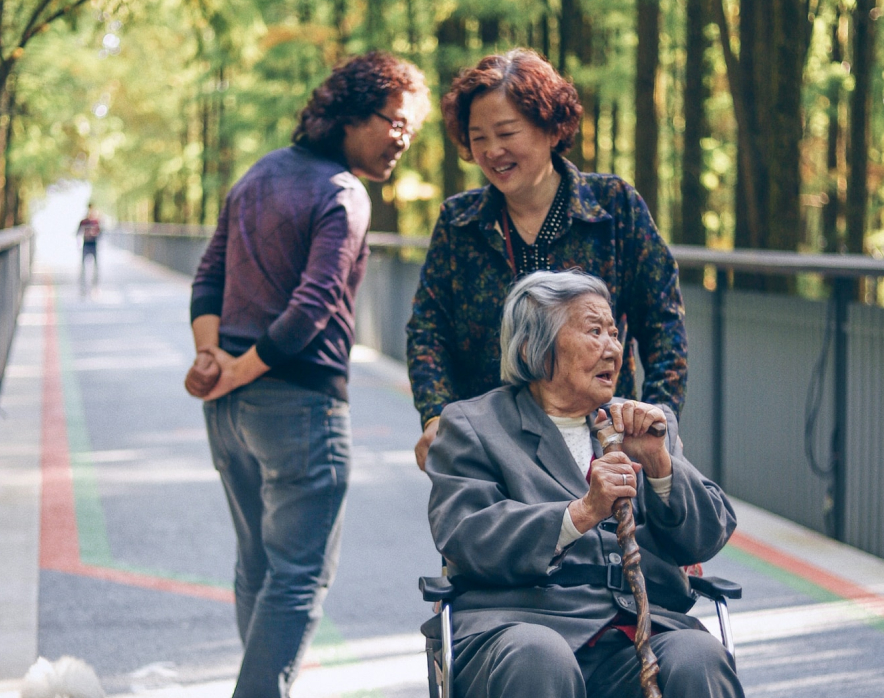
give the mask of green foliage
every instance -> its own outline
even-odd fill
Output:
[[[33,194],[60,177],[92,180],[105,208],[124,218],[212,224],[228,187],[262,154],[289,143],[298,111],[340,58],[371,48],[386,48],[407,57],[425,71],[437,100],[447,89],[451,73],[488,53],[525,44],[544,51],[598,108],[598,120],[588,110],[581,158],[630,178],[633,165],[636,0],[579,0],[591,32],[591,45],[574,47],[561,56],[561,0],[519,0],[497,4],[476,0],[143,0],[139,2],[92,3],[50,25],[16,58],[8,88],[13,101],[9,172],[23,192]],[[826,168],[826,149],[830,119],[845,119],[852,77],[845,66],[831,60],[831,38],[837,0],[820,2],[802,92],[805,129],[801,162],[807,248],[820,248],[820,204],[827,190],[837,191],[847,173]],[[737,152],[733,107],[716,27],[709,19],[708,80],[710,95],[705,106],[710,131],[703,137],[704,169],[701,180],[708,191],[708,209],[704,213],[710,244],[728,248],[733,237]],[[679,225],[685,55],[685,1],[661,0],[660,62],[657,97],[660,122],[659,222],[665,236]],[[428,234],[440,202],[445,158],[439,113],[435,109],[383,195],[397,207],[400,229],[407,234]],[[879,98],[873,106],[870,170],[872,228],[880,228],[884,189],[884,109]],[[454,163],[466,187],[481,184],[481,174],[474,165]],[[0,38],[0,56],[10,57],[10,23]],[[4,2],[8,18],[34,3]],[[739,22],[739,2],[724,2],[731,23]],[[872,94],[883,94],[884,72],[876,69]],[[440,29],[455,31],[442,44]]]

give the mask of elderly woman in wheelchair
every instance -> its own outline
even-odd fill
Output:
[[[451,404],[443,412],[438,435],[429,452],[426,469],[432,481],[429,515],[433,537],[448,566],[448,577],[458,593],[453,600],[453,684],[444,693],[460,697],[641,698],[640,667],[632,641],[636,621],[634,600],[623,578],[611,506],[618,498],[633,497],[636,531],[651,608],[652,634],[650,644],[660,663],[659,684],[665,696],[689,698],[744,696],[731,655],[692,617],[685,615],[695,600],[682,567],[709,560],[725,545],[737,522],[725,494],[685,459],[676,419],[668,408],[612,398],[623,355],[605,283],[579,271],[533,273],[516,283],[506,300],[501,332],[501,375],[507,385],[477,398]],[[623,452],[604,454],[588,425],[608,416],[623,436]],[[442,636],[438,615],[422,627],[429,639]],[[665,420],[666,435],[654,437],[648,428]]]

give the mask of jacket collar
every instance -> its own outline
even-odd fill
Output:
[[[602,208],[590,187],[584,184],[584,176],[575,165],[557,153],[551,153],[554,166],[565,180],[569,198],[568,217],[591,223],[611,218],[610,214]],[[503,195],[494,186],[489,184],[479,190],[480,194],[472,204],[452,219],[451,226],[464,226],[478,221],[484,230],[496,230],[502,238],[499,222],[499,215],[505,202]]]
[[[539,436],[536,455],[536,459],[549,474],[572,495],[578,498],[586,494],[587,484],[572,456],[559,430],[539,406],[531,394],[528,386],[523,386],[516,394],[516,403],[521,419],[521,426],[523,431]]]

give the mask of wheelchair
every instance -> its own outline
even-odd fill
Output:
[[[425,601],[434,604],[434,612],[440,615],[442,640],[441,647],[438,640],[426,638],[426,648],[429,692],[430,698],[453,698],[453,646],[451,601],[460,593],[448,576],[419,577],[419,587]],[[740,599],[742,595],[742,585],[721,578],[689,575],[690,587],[695,596],[708,599],[715,604],[722,644],[735,661],[735,650],[727,603],[728,599]],[[441,649],[441,661],[436,660],[436,653]],[[445,571],[443,559],[443,576]]]

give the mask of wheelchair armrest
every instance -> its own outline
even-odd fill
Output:
[[[456,597],[458,593],[451,581],[446,577],[419,577],[419,587],[422,593],[424,601],[430,602],[445,601],[450,601]]]
[[[723,597],[733,599],[740,599],[742,595],[742,588],[739,584],[717,577],[705,577],[689,576],[689,580],[692,590],[705,597],[713,600]]]

